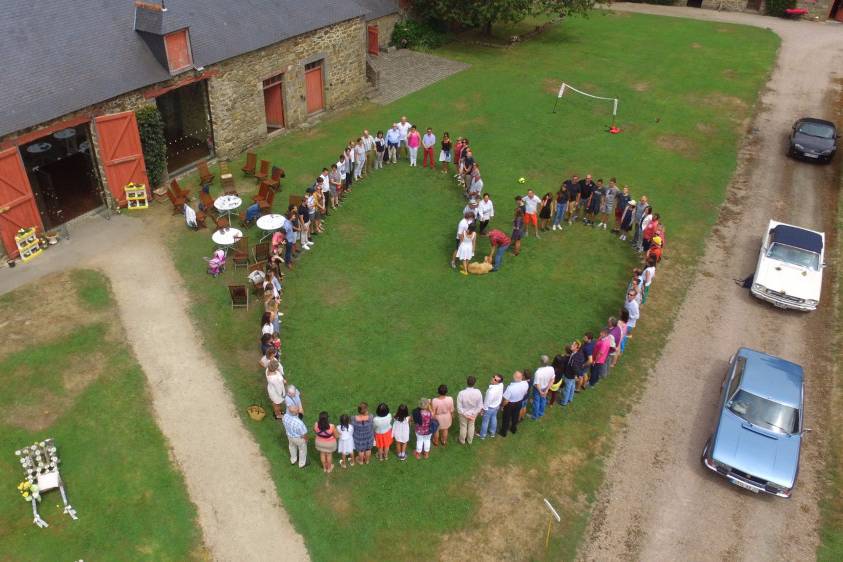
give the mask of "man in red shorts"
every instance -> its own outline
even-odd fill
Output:
[[[541,204],[541,199],[535,195],[535,194],[531,188],[522,200],[524,207],[524,220],[525,230],[524,232],[525,238],[528,234],[530,225],[534,225],[534,231],[536,238],[540,238],[538,231],[538,211]]]

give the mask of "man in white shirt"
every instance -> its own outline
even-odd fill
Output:
[[[497,430],[497,414],[501,404],[504,389],[502,381],[503,377],[499,374],[495,374],[492,378],[484,398],[483,407],[483,415],[479,437],[482,441],[487,435],[493,439]]]
[[[325,204],[325,210],[324,215],[328,217],[328,209],[330,206],[331,199],[330,186],[331,186],[330,179],[330,170],[327,168],[323,168],[321,176],[323,180],[321,184],[321,189]]]
[[[524,237],[528,236],[529,227],[531,223],[534,227],[535,236],[539,239],[538,228],[538,208],[541,203],[541,199],[536,196],[531,188],[522,200],[524,207]]]
[[[485,235],[485,231],[490,221],[494,216],[494,205],[488,193],[484,193],[482,199],[478,205],[477,211],[478,215],[477,217],[479,226],[478,234],[482,236]]]
[[[412,124],[408,122],[406,116],[402,116],[400,122],[396,126],[399,132],[399,149],[404,152],[405,158],[408,154],[408,149],[407,140],[408,134],[412,126]]]
[[[456,255],[463,235],[467,230],[469,225],[474,219],[474,213],[470,211],[464,213],[464,217],[458,224],[456,239],[456,245],[452,255],[450,265],[452,269],[456,269]]]
[[[550,364],[550,358],[546,355],[542,355],[541,360],[542,366],[535,371],[533,381],[533,406],[532,419],[537,420],[543,417],[547,403],[549,388],[554,383],[555,373],[553,368]]]
[[[474,387],[477,379],[473,376],[467,376],[467,387],[459,392],[457,398],[457,410],[460,424],[459,441],[462,444],[468,443],[470,445],[473,440],[475,429],[475,422],[476,418],[481,412],[483,408],[483,400],[482,393]]]
[[[628,291],[627,298],[624,306],[629,314],[629,319],[627,323],[627,333],[631,333],[635,326],[640,315],[639,304],[637,299],[637,295],[635,291]]]
[[[362,140],[365,153],[365,167],[364,174],[367,175],[373,168],[375,157],[375,140],[374,138],[366,128],[363,132]]]
[[[517,430],[518,419],[523,400],[525,399],[529,390],[529,385],[524,379],[522,371],[516,371],[513,376],[513,381],[504,389],[502,404],[503,408],[502,425],[500,435],[506,437],[508,432],[515,434]]]

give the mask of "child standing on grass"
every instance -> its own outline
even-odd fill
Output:
[[[374,166],[375,169],[382,169],[383,167],[384,158],[386,154],[386,142],[383,131],[378,131],[375,140],[375,152],[376,154]]]
[[[376,415],[373,420],[375,436],[375,443],[378,449],[377,456],[379,461],[387,461],[389,449],[393,441],[392,422],[392,417],[389,411],[389,407],[384,403],[380,403],[376,410]]]
[[[409,412],[407,404],[401,404],[398,408],[393,420],[392,429],[393,437],[396,443],[396,450],[399,461],[405,461],[407,457],[406,449],[410,436]]]
[[[354,466],[354,444],[353,435],[354,429],[350,422],[350,418],[348,414],[342,414],[340,418],[340,426],[337,428],[339,437],[338,440],[338,452],[341,458],[339,463],[342,468],[346,468],[346,461],[349,466]]]
[[[523,225],[523,211],[521,208],[517,208],[514,216],[512,233],[510,237],[513,243],[512,248],[513,254],[516,256],[520,254]]]

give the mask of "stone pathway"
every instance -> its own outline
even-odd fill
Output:
[[[383,52],[377,56],[370,56],[369,60],[379,76],[376,90],[370,99],[375,103],[382,105],[386,105],[419,90],[470,67],[468,64],[408,49],[400,49],[392,52]]]

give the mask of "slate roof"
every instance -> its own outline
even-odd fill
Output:
[[[365,19],[368,21],[398,12],[397,0],[354,0],[359,4],[365,8],[367,12]]]
[[[0,137],[137,89],[170,79],[171,75],[158,61],[135,28],[135,6],[131,0],[54,0],[35,2],[0,0],[0,52],[5,53],[0,80]],[[165,0],[167,11],[161,22],[154,15],[139,23],[146,28],[158,26],[165,32],[189,26],[194,66],[203,67],[308,32],[356,17],[381,17],[392,4],[392,13],[398,10],[391,0]]]

